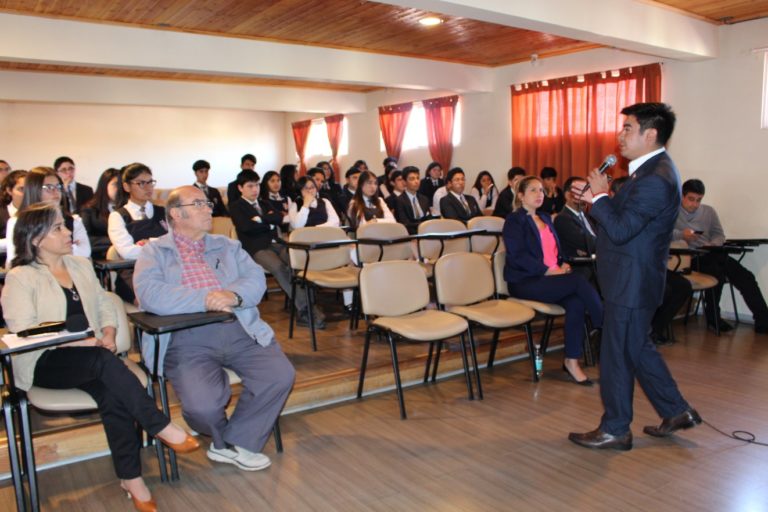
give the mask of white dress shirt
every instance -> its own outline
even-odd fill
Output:
[[[296,203],[291,203],[289,207],[289,217],[291,229],[295,229],[305,227],[309,213],[309,207],[317,207],[317,203],[318,199],[317,198],[308,206],[304,205],[297,211]],[[327,221],[319,226],[323,226],[340,227],[340,220],[332,204],[327,199],[323,199],[327,215]]]
[[[128,231],[124,220],[118,211],[113,211],[108,218],[108,235],[111,243],[115,248],[119,256],[124,259],[135,260],[139,256],[142,246],[136,245],[135,241]],[[124,206],[133,220],[141,220],[142,216],[139,205],[129,200]],[[148,201],[144,204],[146,218],[150,219],[154,217],[154,208],[152,202]]]

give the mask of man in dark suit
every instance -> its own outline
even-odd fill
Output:
[[[482,216],[482,212],[479,207],[474,197],[463,193],[465,188],[465,176],[463,171],[460,167],[455,167],[450,170],[447,176],[447,187],[448,191],[447,195],[440,200],[440,210],[443,218],[460,220],[465,223],[474,217]]]
[[[413,234],[417,233],[419,224],[425,220],[430,219],[429,199],[418,192],[420,186],[419,169],[414,166],[406,166],[402,172],[406,187],[405,191],[395,199],[395,217],[398,222],[405,225],[409,233]]]
[[[612,199],[608,195],[608,177],[593,170],[588,178],[591,189],[584,197],[593,202],[592,215],[598,223],[597,252],[598,278],[605,302],[605,316],[601,353],[601,395],[605,412],[597,429],[586,433],[570,433],[569,440],[587,448],[628,450],[632,447],[631,421],[635,377],[662,420],[660,426],[646,426],[643,432],[654,437],[666,437],[678,430],[694,427],[701,422],[701,417],[683,398],[663,359],[649,336],[652,318],[663,297],[670,241],[681,197],[679,173],[664,147],[674,129],[675,115],[667,105],[659,103],[641,103],[624,108],[621,113],[627,116],[618,137],[621,154],[629,160],[630,179]]]
[[[434,195],[437,190],[445,185],[445,181],[442,176],[443,172],[441,165],[437,162],[431,162],[426,169],[425,176],[421,181],[419,189],[419,193],[428,198],[431,208]]]
[[[63,188],[62,193],[66,199],[70,213],[74,214],[79,212],[83,206],[93,198],[94,192],[91,187],[75,181],[76,166],[72,159],[66,156],[61,156],[54,161],[54,170],[56,171],[63,183]]]
[[[240,197],[240,194],[238,184],[238,180],[243,172],[250,170],[255,172],[255,168],[257,161],[255,156],[251,154],[246,154],[241,157],[241,164],[240,166],[241,170],[233,181],[228,184],[227,192],[228,202],[230,204]]]
[[[211,203],[213,203],[212,216],[215,217],[229,216],[226,207],[223,202],[221,195],[218,189],[207,185],[207,181],[210,169],[210,164],[204,160],[198,160],[192,166],[196,179],[194,186],[201,189]]]
[[[504,218],[515,209],[513,207],[515,196],[515,191],[517,184],[526,173],[522,167],[515,166],[510,169],[507,174],[508,182],[508,186],[503,189],[499,194],[493,213],[493,216]]]
[[[345,173],[346,184],[342,188],[342,192],[338,199],[346,219],[350,203],[357,189],[359,177],[362,171],[356,166],[352,166]]]
[[[229,211],[239,239],[243,248],[257,263],[274,276],[282,290],[290,297],[291,291],[291,274],[287,251],[284,246],[274,243],[273,238],[277,236],[275,227],[282,223],[283,213],[274,209],[268,202],[259,200],[259,176],[253,171],[242,171],[238,180],[238,187],[242,197],[229,204]],[[308,314],[305,293],[299,292],[294,300],[299,313],[297,322],[301,325],[308,326]],[[315,312],[316,326],[321,329],[325,327],[323,314],[318,310]]]
[[[564,207],[553,223],[560,241],[563,256],[566,261],[576,257],[588,257],[595,253],[596,237],[596,227],[592,224],[590,218],[584,213],[588,203],[579,200],[581,192],[587,183],[585,179],[580,177],[571,177],[564,183],[564,193],[566,202]],[[594,282],[593,264],[572,264],[573,272],[581,274],[591,282]]]

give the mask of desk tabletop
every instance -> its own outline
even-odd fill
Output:
[[[146,312],[141,312],[129,313],[128,316],[132,322],[145,332],[152,335],[166,333],[231,320],[235,318],[234,314],[227,312],[212,311],[210,312],[205,312],[171,315],[157,315]]]
[[[95,269],[101,271],[129,269],[135,267],[136,260],[129,260],[119,259],[117,260],[94,260],[93,264]]]
[[[0,355],[4,356],[23,353],[57,346],[68,342],[80,340],[93,336],[94,334],[92,330],[82,332],[72,333],[67,332],[63,333],[59,333],[38,337],[20,338],[24,340],[24,345],[20,346],[8,346],[0,337]]]

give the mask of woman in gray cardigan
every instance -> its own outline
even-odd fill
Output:
[[[77,315],[85,316],[94,333],[93,337],[63,345],[58,348],[35,351],[14,358],[15,386],[27,391],[32,385],[55,389],[78,388],[92,396],[97,403],[112,455],[114,467],[123,489],[128,493],[138,511],[156,511],[156,505],[141,476],[140,441],[136,435],[135,423],[139,423],[143,429],[178,452],[189,452],[199,447],[198,442],[159,411],[136,377],[115,354],[116,316],[113,305],[100,286],[89,260],[72,255],[72,238],[58,206],[46,203],[37,203],[19,211],[13,236],[17,252],[2,292],[2,305],[10,332],[17,332],[47,321],[62,321]]]

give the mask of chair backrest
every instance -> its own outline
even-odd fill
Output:
[[[232,220],[228,217],[212,217],[212,225],[211,234],[223,235],[231,238],[231,233],[233,230],[233,225]]]
[[[493,271],[496,290],[497,294],[501,296],[509,296],[508,286],[504,278],[504,269],[506,258],[506,252],[502,250],[497,252],[494,256],[493,261]]]
[[[334,248],[311,251],[308,269],[318,271],[333,269],[345,266],[351,263],[350,254],[351,244]],[[348,239],[347,235],[341,228],[326,226],[317,226],[294,229],[290,234],[288,242],[322,242]],[[306,251],[298,249],[289,249],[289,256],[291,267],[297,270],[303,270],[306,263]]]
[[[114,246],[110,245],[106,253],[106,260],[117,260],[121,259],[119,254]]]
[[[471,239],[471,251],[484,254],[492,254],[495,248],[497,250],[504,247],[500,239],[501,234],[497,236],[473,236]],[[501,233],[504,225],[504,219],[499,217],[491,216],[481,216],[470,219],[467,225],[468,230],[479,229],[487,229],[487,230]]]
[[[688,255],[670,255],[669,257],[667,266],[668,270],[675,272],[682,272],[691,268],[691,257]],[[688,248],[688,244],[683,240],[671,241],[670,248]]]
[[[116,340],[117,352],[118,354],[128,352],[132,347],[133,330],[130,325],[125,310],[124,304],[122,299],[114,293],[110,292],[105,292],[109,299],[113,304],[115,308],[117,321],[116,332]]]
[[[379,261],[381,255],[381,261],[402,260],[413,259],[413,252],[411,248],[411,242],[405,242],[394,245],[383,246],[383,254],[378,246],[372,245],[359,244],[358,249],[361,263],[371,263]],[[357,229],[357,238],[361,239],[365,238],[369,239],[386,240],[408,237],[408,232],[406,227],[402,224],[389,222],[385,223],[375,222],[377,223],[368,223],[362,226]]]
[[[421,223],[418,227],[418,234],[433,233],[439,233],[459,231],[466,231],[466,227],[461,221],[453,219],[433,219]],[[418,240],[421,255],[431,261],[435,261],[440,256],[441,242],[434,240]],[[460,238],[460,239],[445,241],[444,246],[443,255],[458,252],[469,252],[469,238]]]
[[[429,289],[425,272],[416,261],[387,261],[368,264],[363,267],[360,274],[360,290],[363,314],[378,316],[401,316],[424,308],[429,302]]]
[[[452,253],[441,257],[437,262],[434,269],[436,291],[438,303],[446,305],[465,305],[475,303],[491,297],[494,293],[495,286],[491,263],[484,255],[477,253]]]

